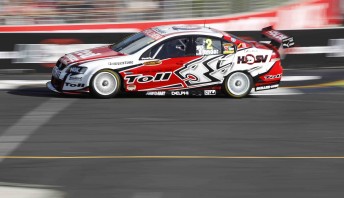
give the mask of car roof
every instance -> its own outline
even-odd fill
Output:
[[[198,35],[211,35],[217,37],[221,37],[225,35],[225,33],[215,29],[209,27],[205,27],[196,25],[168,25],[164,26],[159,26],[153,27],[143,31],[143,33],[151,37],[156,40],[158,40],[164,37],[170,36],[172,35],[174,36],[183,35],[193,34]]]

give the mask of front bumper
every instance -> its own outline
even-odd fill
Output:
[[[46,86],[48,89],[57,93],[62,93],[56,89],[55,88],[52,83],[51,81],[50,81],[46,83]]]

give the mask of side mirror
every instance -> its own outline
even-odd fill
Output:
[[[176,49],[183,51],[185,51],[185,46],[181,45],[176,45]]]

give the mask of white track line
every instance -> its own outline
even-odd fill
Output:
[[[40,127],[45,124],[54,116],[74,102],[75,100],[52,98],[45,102],[22,117],[12,126],[8,128],[5,132],[1,134],[0,139],[0,155],[8,156],[25,141],[32,134]],[[0,159],[0,163],[1,161],[4,159]]]
[[[60,99],[53,98],[45,102],[22,117],[12,126],[7,129],[0,137],[0,155],[8,156],[13,152],[39,128],[53,118],[53,116],[57,114],[72,104],[76,100]],[[64,193],[59,191],[43,188],[34,188],[27,186],[27,187],[22,184],[16,186],[12,186],[4,185],[4,183],[0,183],[0,193],[1,197],[12,198],[60,198],[64,197]],[[0,159],[0,164],[3,160],[5,159]]]
[[[282,81],[304,81],[313,80],[317,80],[323,78],[320,76],[282,76],[281,82]]]
[[[1,90],[17,89],[23,86],[31,86],[44,85],[50,80],[0,80],[0,90]]]
[[[283,88],[279,88],[275,89],[261,91],[257,91],[256,93],[253,88],[250,94],[251,95],[297,95],[302,94],[304,93],[300,91],[295,89]]]
[[[59,191],[48,189],[26,188],[20,187],[16,187],[0,186],[0,193],[1,197],[6,198],[60,198],[64,197],[64,193],[63,193]]]

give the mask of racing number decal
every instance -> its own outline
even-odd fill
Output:
[[[207,45],[206,46],[206,50],[212,50],[213,48],[212,44],[212,40],[210,39],[206,39],[206,41],[205,41]]]

